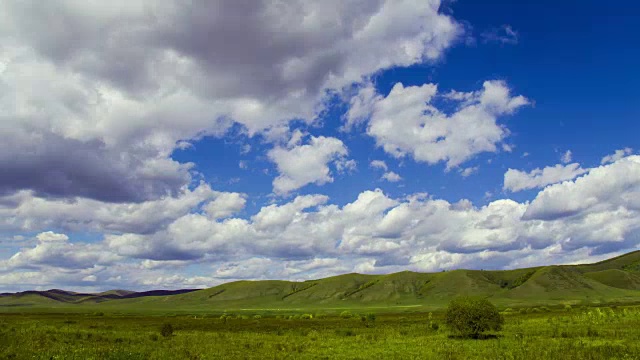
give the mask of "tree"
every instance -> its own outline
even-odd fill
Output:
[[[447,324],[452,330],[465,337],[470,337],[477,338],[483,333],[490,330],[498,331],[501,330],[504,320],[496,307],[487,300],[482,298],[463,297],[459,297],[450,302],[446,311],[445,320]]]

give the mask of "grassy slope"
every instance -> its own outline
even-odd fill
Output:
[[[35,294],[0,296],[0,312],[14,306],[50,307],[54,306],[73,307],[83,307],[87,309],[119,311],[155,310],[162,311],[218,311],[248,309],[329,309],[379,307],[389,308],[418,307],[422,309],[441,308],[453,298],[460,295],[471,295],[487,297],[500,306],[536,306],[540,305],[620,302],[640,302],[640,251],[593,264],[543,267],[500,271],[460,270],[438,273],[427,273],[403,272],[385,275],[348,274],[303,282],[277,281],[238,281],[184,294],[115,299],[93,298],[85,295],[59,291],[47,292],[42,297]],[[57,302],[56,298],[69,299],[69,303]]]

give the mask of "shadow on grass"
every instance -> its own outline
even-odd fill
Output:
[[[448,337],[449,339],[464,340],[488,340],[497,339],[503,336],[499,335],[491,334],[476,334],[474,335],[449,335]]]

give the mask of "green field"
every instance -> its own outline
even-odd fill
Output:
[[[441,314],[413,313],[379,314],[372,320],[355,316],[348,318],[329,316],[271,316],[254,313],[201,316],[163,316],[103,314],[5,314],[0,317],[0,359],[301,359],[581,359],[640,359],[640,309],[620,307],[616,309],[606,308],[575,308],[568,310],[531,309],[505,313],[506,322],[504,330],[482,340],[451,338],[449,331],[442,325]],[[159,332],[164,323],[170,323],[175,330],[171,336],[163,337]]]
[[[579,359],[640,359],[640,252],[635,252],[594,264],[541,267],[501,271],[462,270],[434,273],[403,272],[386,275],[349,274],[304,282],[274,281],[246,281],[232,282],[207,289],[177,293],[157,291],[145,293],[117,290],[96,294],[83,294],[60,290],[38,291],[0,295],[0,359],[302,359]],[[443,321],[443,312],[449,301],[461,295],[472,295],[486,298],[498,307],[505,318],[505,325],[502,331],[491,334],[484,339],[462,339],[454,337]],[[160,330],[164,324],[170,324],[174,330],[171,336],[163,336]]]

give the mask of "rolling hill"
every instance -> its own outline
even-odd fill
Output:
[[[617,257],[593,264],[569,265],[556,265],[501,271],[469,270],[458,270],[435,273],[419,273],[407,271],[384,275],[347,274],[302,282],[271,280],[230,282],[211,288],[198,290],[190,289],[174,291],[161,290],[142,292],[114,290],[96,294],[80,293],[61,290],[33,291],[0,294],[0,310],[35,308],[42,309],[63,308],[93,309],[103,311],[176,311],[211,312],[231,310],[282,310],[372,308],[401,309],[411,308],[426,309],[443,308],[454,296],[469,295],[486,297],[497,305],[507,307],[573,304],[640,303],[640,250]]]

